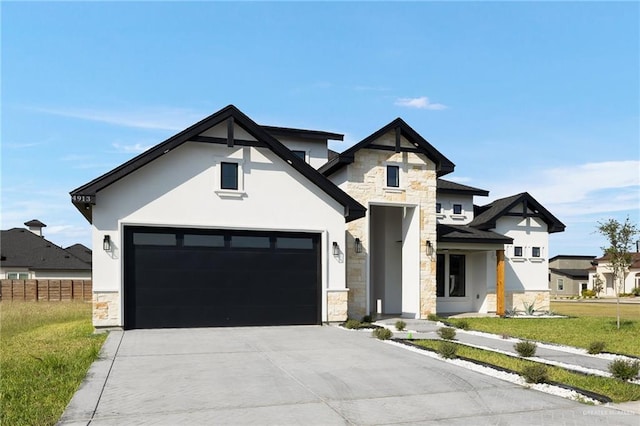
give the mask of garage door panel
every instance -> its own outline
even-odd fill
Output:
[[[320,322],[320,300],[319,235],[309,234],[221,231],[201,231],[172,229],[130,228],[125,229],[125,328],[302,324],[316,324]],[[152,242],[161,242],[155,247]]]

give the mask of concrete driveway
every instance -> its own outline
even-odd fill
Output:
[[[348,331],[328,326],[300,326],[296,327],[272,327],[136,330],[111,333],[104,347],[104,356],[92,366],[87,378],[71,402],[59,424],[66,425],[123,425],[300,424],[332,425],[337,424],[469,424],[586,425],[593,424],[638,425],[638,417],[604,407],[590,406],[531,390],[437,360],[370,338],[368,333]]]

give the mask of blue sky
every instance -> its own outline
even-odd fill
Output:
[[[20,226],[34,217],[46,223],[45,236],[63,247],[79,242],[89,245],[90,226],[71,204],[67,193],[228,104],[234,104],[259,123],[345,133],[345,141],[331,146],[340,152],[400,116],[457,165],[448,179],[489,190],[490,198],[476,197],[477,205],[526,190],[568,226],[564,233],[552,234],[549,254],[599,254],[604,241],[594,231],[598,221],[627,218],[640,224],[640,3],[547,2],[519,3],[174,3],[2,2],[1,149],[2,229]]]

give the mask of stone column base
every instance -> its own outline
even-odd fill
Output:
[[[348,299],[349,289],[331,290],[330,288],[327,292],[327,321],[332,322],[342,322],[347,320],[348,314]]]
[[[120,293],[116,291],[110,292],[97,292],[93,291],[93,324],[95,328],[110,327],[120,327],[123,325],[120,317]]]

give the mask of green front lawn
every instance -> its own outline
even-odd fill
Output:
[[[448,319],[452,324],[457,325],[462,321],[467,323],[470,329],[519,338],[574,346],[587,349],[591,342],[598,341],[606,342],[604,351],[609,352],[632,355],[640,357],[640,345],[638,341],[640,334],[640,305],[625,305],[625,312],[621,316],[621,330],[616,329],[615,305],[605,305],[591,304],[587,306],[578,306],[571,303],[552,303],[552,310],[560,314],[573,315],[578,310],[586,310],[594,315],[605,313],[609,315],[613,307],[613,316],[586,316],[548,319],[542,318],[478,318]]]
[[[548,366],[548,372],[549,380],[566,384],[571,386],[607,396],[615,402],[622,402],[640,400],[640,386],[616,379],[596,376],[586,376],[581,374],[570,372],[558,367]],[[461,356],[520,372],[525,366],[537,364],[533,361],[512,357],[505,355],[480,349],[473,348],[458,344],[458,349],[457,354]],[[419,340],[414,342],[420,346],[433,349],[437,351],[440,345],[440,341],[436,340]]]
[[[56,423],[79,385],[85,376],[89,366],[97,357],[106,335],[94,335],[91,320],[91,303],[77,302],[0,302],[0,407],[0,424],[13,425],[52,425]]]

